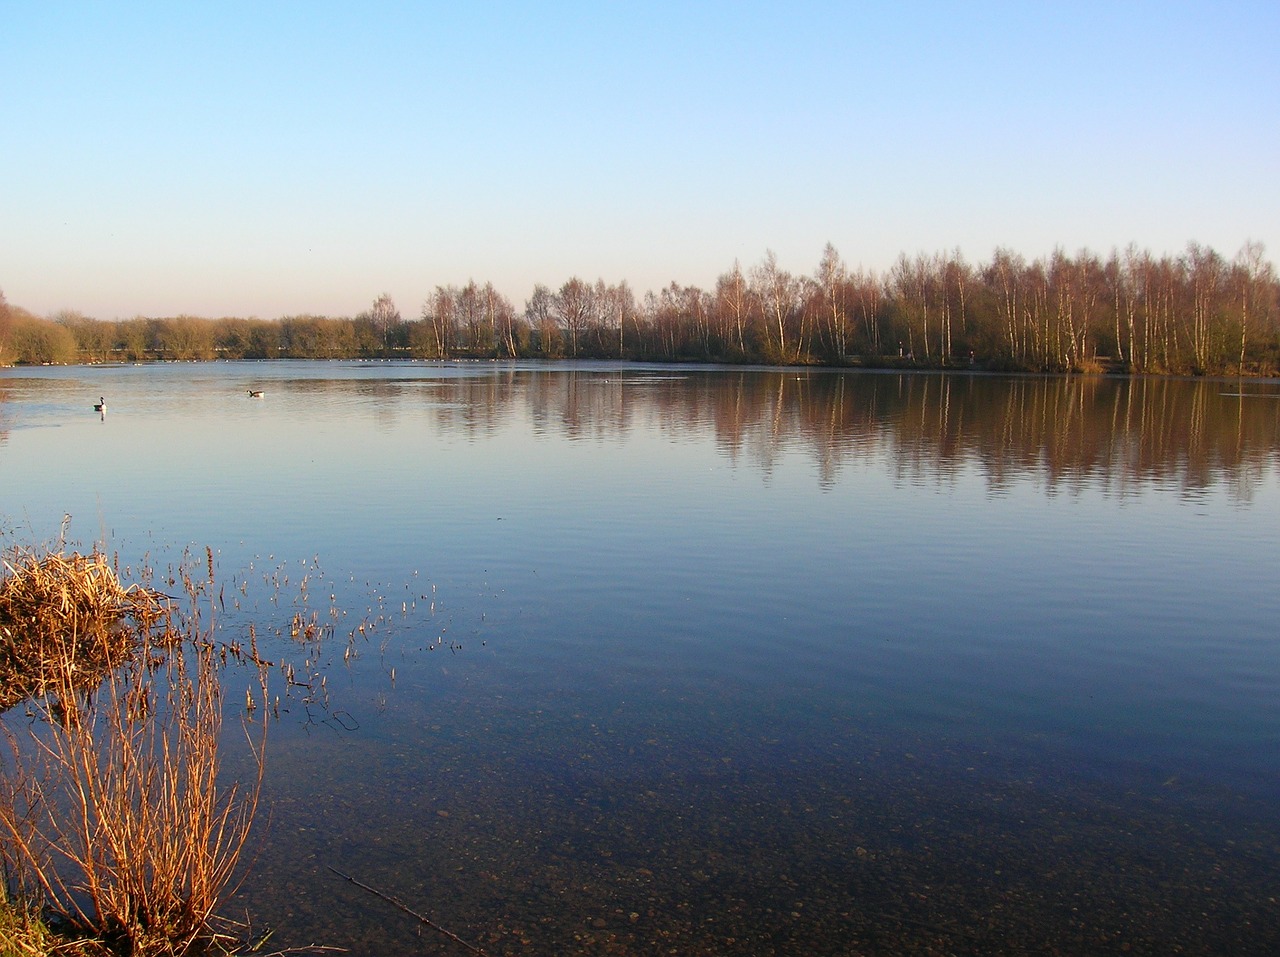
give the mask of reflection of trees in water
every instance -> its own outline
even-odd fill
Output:
[[[1063,380],[1021,379],[1004,382],[1004,401],[990,404],[975,400],[972,452],[994,485],[1003,485],[1016,476],[1031,473],[1042,476],[1050,488],[1077,488],[1090,481],[1122,495],[1137,485],[1154,484],[1192,494],[1223,484],[1237,497],[1247,500],[1264,471],[1275,465],[1280,416],[1276,393],[1246,397],[1222,394],[1236,390],[1214,381],[1088,378]]]
[[[1002,488],[1025,476],[1039,477],[1051,489],[1077,489],[1088,483],[1122,494],[1139,485],[1154,484],[1193,493],[1221,485],[1245,501],[1276,462],[1280,441],[1280,388],[1255,382],[1243,390],[1232,383],[1159,379],[1060,378],[929,375],[749,373],[728,372],[690,376],[689,380],[622,390],[565,390],[566,417],[582,429],[584,420],[608,431],[625,426],[629,418],[653,420],[669,432],[713,430],[720,447],[734,460],[745,458],[768,472],[783,451],[804,449],[814,456],[823,486],[830,485],[841,467],[873,453],[886,454],[904,480],[947,481],[965,468],[978,468],[993,488]]]
[[[421,401],[441,431],[476,437],[507,427],[531,427],[536,434],[560,435],[575,440],[603,440],[639,428],[653,428],[671,437],[713,435],[718,448],[733,462],[746,462],[769,473],[783,454],[800,451],[813,456],[823,488],[833,484],[840,470],[872,455],[886,458],[902,481],[950,482],[964,470],[978,470],[996,491],[1030,475],[1055,491],[1099,485],[1116,494],[1152,484],[1192,494],[1222,486],[1243,501],[1277,464],[1280,445],[1280,387],[1272,382],[1090,377],[1007,377],[957,374],[719,370],[532,370],[514,367],[452,378],[316,382],[316,388],[347,388],[379,400],[388,415]]]
[[[0,381],[0,445],[5,444],[9,436],[10,427],[9,427],[7,411],[5,406],[10,397],[11,386],[6,382]]]
[[[1136,485],[1154,484],[1193,493],[1223,484],[1238,498],[1247,499],[1268,468],[1275,467],[1280,436],[1280,390],[1255,384],[1251,397],[1222,394],[1240,390],[1220,382],[1098,378],[998,378],[959,376],[849,376],[845,397],[831,383],[821,386],[824,394],[799,416],[802,432],[819,453],[819,462],[841,463],[841,456],[830,452],[833,435],[843,439],[838,445],[880,449],[898,464],[901,476],[938,481],[967,467],[978,467],[992,488],[1002,488],[1025,476],[1038,477],[1053,491],[1098,484],[1121,495]]]

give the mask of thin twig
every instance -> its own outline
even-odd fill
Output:
[[[424,925],[436,931],[481,957],[487,957],[484,951],[462,939],[457,935],[415,911],[399,900],[342,872],[330,865],[325,865],[331,872],[387,902],[414,918]]]

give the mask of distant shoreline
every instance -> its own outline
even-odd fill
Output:
[[[521,310],[489,283],[437,287],[414,318],[405,319],[386,292],[355,317],[299,315],[270,319],[179,315],[100,321],[69,310],[44,319],[0,300],[0,362],[72,364],[109,361],[249,359],[416,359],[429,360],[576,359],[912,369],[972,369],[996,372],[1115,373],[1266,376],[1280,374],[1280,279],[1258,243],[1248,243],[1233,260],[1192,242],[1183,255],[1156,257],[1132,247],[1104,258],[1085,251],[1029,261],[998,248],[987,263],[968,264],[958,252],[901,257],[885,275],[847,267],[829,243],[813,275],[795,275],[780,268],[772,252],[746,273],[737,263],[708,290],[674,284],[638,298],[625,281],[613,285],[572,278],[555,290],[539,283]]]
[[[144,357],[61,362],[18,362],[0,363],[0,369],[26,369],[56,367],[109,368],[152,365],[242,363],[282,364],[312,362],[406,363],[427,365],[543,363],[550,366],[577,363],[611,363],[616,365],[700,367],[766,371],[770,370],[857,371],[884,373],[970,374],[987,375],[1028,375],[1060,377],[1207,379],[1280,379],[1280,368],[1250,368],[1213,371],[1155,370],[1138,371],[1107,357],[1094,357],[1095,368],[1052,370],[1016,367],[1006,364],[985,365],[980,362],[927,363],[920,360],[887,356],[851,356],[838,363],[810,361],[787,363],[722,359],[683,359],[519,356],[513,357],[475,357],[363,356],[355,355],[317,358],[293,356],[270,358],[226,357],[198,358]]]

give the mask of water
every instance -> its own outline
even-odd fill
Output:
[[[16,540],[49,540],[69,512],[71,537],[153,565],[209,545],[233,597],[223,627],[280,630],[304,603],[337,632],[315,655],[326,679],[323,696],[286,695],[272,735],[265,817],[253,871],[233,907],[277,931],[272,944],[328,943],[362,953],[457,953],[457,946],[332,871],[353,875],[494,954],[1271,953],[1279,945],[1280,565],[1280,383],[1016,378],[597,365],[241,364],[0,371],[0,513]]]

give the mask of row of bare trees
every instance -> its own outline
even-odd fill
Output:
[[[356,317],[291,316],[275,320],[179,317],[98,322],[68,311],[43,320],[0,302],[0,361],[52,362],[139,359],[406,357],[438,359],[548,357],[969,367],[1055,371],[1122,370],[1167,373],[1274,372],[1280,368],[1280,281],[1261,244],[1250,242],[1232,260],[1194,242],[1181,254],[1158,257],[1132,246],[1103,258],[1086,250],[1071,256],[1060,250],[1032,262],[1007,249],[997,249],[985,263],[969,264],[959,251],[900,257],[885,274],[848,266],[829,243],[810,277],[786,271],[771,251],[747,271],[736,262],[709,290],[674,283],[638,297],[627,284],[571,278],[556,289],[538,284],[520,311],[490,283],[435,287],[415,319],[405,320],[387,293]]]

